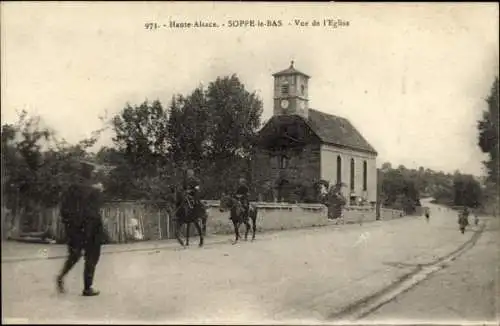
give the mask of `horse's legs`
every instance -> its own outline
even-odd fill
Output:
[[[206,236],[207,220],[207,218],[204,218],[203,221],[203,236]]]
[[[239,222],[233,220],[233,222],[235,233],[235,239],[233,243],[234,244],[236,244],[239,238]]]
[[[202,229],[199,223],[199,221],[194,221],[196,222],[193,222],[196,228],[200,238],[199,246],[202,247],[204,242],[203,234]]]
[[[176,234],[175,232],[176,238],[181,245],[182,246],[184,247],[184,243],[181,238],[180,235],[182,223],[179,218],[178,218],[176,222]]]
[[[245,233],[245,241],[249,240],[248,239],[248,234],[251,227],[249,222],[248,217],[245,221],[246,230]]]
[[[188,222],[186,224],[186,246],[189,246],[189,242],[190,230],[191,224],[192,223]]]
[[[252,221],[252,233],[253,231],[252,237],[252,241],[255,240],[256,228],[256,222],[257,214],[252,213],[251,217]]]

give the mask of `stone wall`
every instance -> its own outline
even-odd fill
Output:
[[[318,204],[297,204],[275,203],[254,203],[258,207],[257,228],[258,232],[274,230],[282,230],[311,227],[320,226],[325,226],[336,222],[327,219],[327,209],[324,205]],[[220,213],[218,202],[214,201],[206,201],[208,208],[209,220],[207,226],[207,233],[212,234],[225,234],[234,232],[232,223],[229,220],[229,212]],[[367,206],[359,207],[353,206],[343,208],[344,220],[345,224],[371,222],[376,220],[376,212],[374,208]],[[402,211],[382,208],[380,220],[390,220],[403,217],[404,215]],[[244,226],[241,227],[240,232],[244,232]]]

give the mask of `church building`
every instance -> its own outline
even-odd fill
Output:
[[[288,194],[298,187],[312,187],[321,180],[327,181],[331,185],[342,182],[345,186],[341,189],[352,205],[361,201],[368,203],[376,203],[377,179],[376,159],[377,152],[353,125],[347,119],[309,108],[309,76],[295,69],[292,61],[289,68],[274,74],[274,101],[273,116],[259,132],[257,144],[252,166],[252,183],[258,187],[271,186],[287,201]]]

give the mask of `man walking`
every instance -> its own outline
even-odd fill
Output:
[[[103,238],[103,226],[100,214],[100,210],[102,203],[102,184],[92,184],[92,175],[94,168],[91,164],[80,162],[79,170],[80,174],[79,178],[63,195],[61,206],[61,215],[66,231],[68,251],[68,256],[60,273],[57,278],[57,288],[60,293],[65,292],[64,285],[64,277],[80,259],[82,255],[83,250],[85,254],[84,283],[83,296],[94,296],[99,295],[99,291],[92,288],[93,280],[96,266],[100,258],[101,246]]]

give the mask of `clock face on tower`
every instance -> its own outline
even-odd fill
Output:
[[[281,101],[281,106],[283,109],[287,109],[289,105],[289,104],[288,100],[285,99]]]

